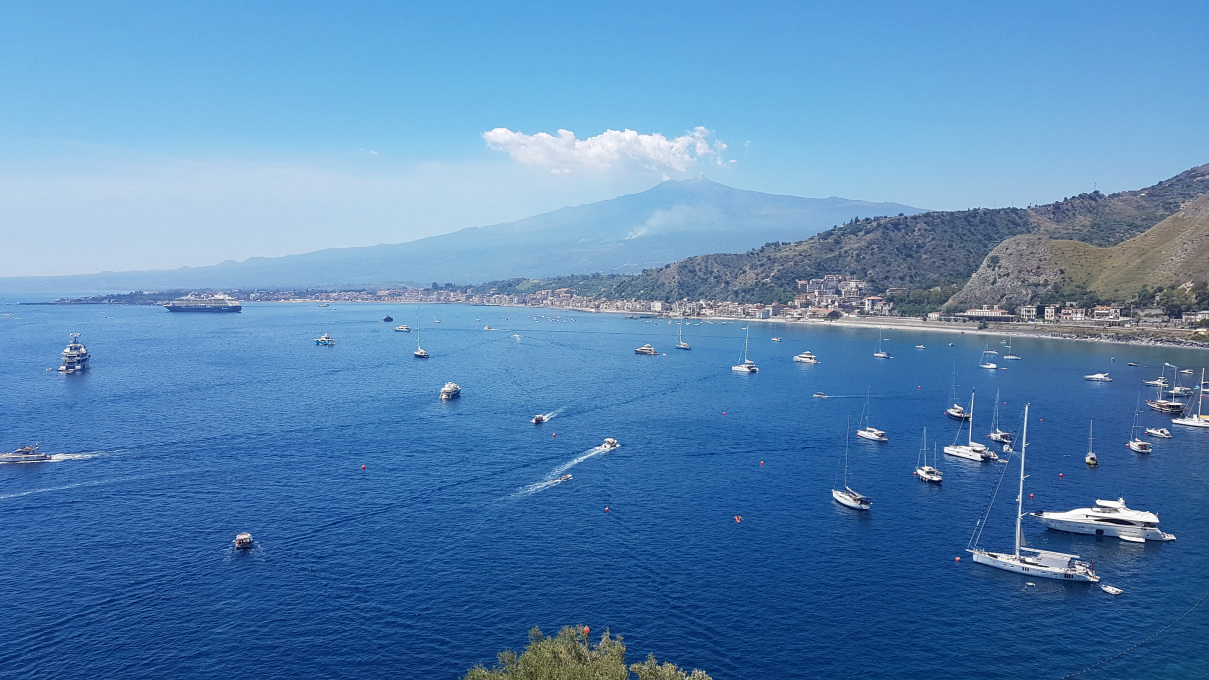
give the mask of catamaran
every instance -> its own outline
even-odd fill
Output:
[[[738,372],[753,373],[758,372],[758,368],[755,363],[748,358],[748,343],[750,332],[750,325],[747,329],[747,334],[745,338],[745,343],[742,363],[732,366],[732,371]]]
[[[1090,582],[1097,583],[1100,579],[1092,563],[1079,560],[1077,555],[1037,549],[1028,547],[1021,528],[1023,490],[1025,477],[1024,470],[1027,441],[1028,404],[1025,404],[1020,454],[1020,469],[1014,552],[1009,554],[989,551],[978,547],[978,542],[990,510],[990,504],[977,526],[967,549],[973,556],[975,562],[1000,569],[1045,578]]]

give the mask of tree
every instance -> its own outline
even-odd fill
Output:
[[[645,662],[627,668],[625,662],[625,647],[620,636],[612,637],[607,629],[594,648],[587,638],[587,629],[581,626],[562,628],[554,638],[544,636],[536,626],[529,631],[529,644],[519,656],[510,648],[497,654],[498,663],[490,670],[480,663],[470,670],[461,680],[489,680],[497,677],[512,680],[628,680],[631,670],[642,680],[712,680],[704,671],[695,670],[689,675],[668,662],[660,666],[652,653]]]

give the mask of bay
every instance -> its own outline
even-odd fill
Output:
[[[1209,589],[1202,567],[1209,531],[1200,516],[1209,490],[1209,433],[1177,427],[1145,457],[1126,449],[1136,402],[1166,362],[1198,371],[1206,362],[1204,351],[1016,338],[1005,371],[976,368],[984,346],[996,336],[751,322],[749,354],[761,371],[750,376],[729,370],[742,358],[745,322],[692,323],[683,327],[692,351],[674,350],[679,326],[660,320],[523,308],[332,304],[247,304],[240,315],[171,314],[157,307],[4,305],[0,311],[0,416],[5,450],[38,440],[54,461],[0,466],[0,556],[7,572],[0,589],[10,641],[0,653],[0,668],[27,678],[227,677],[234,671],[269,678],[453,678],[505,648],[523,649],[530,626],[584,625],[624,636],[632,663],[648,655],[721,678],[896,677],[1062,677],[1131,650],[1095,668],[1087,678],[1198,677],[1209,664],[1207,610],[1196,605]],[[923,428],[939,447],[965,437],[945,415],[955,370],[959,404],[976,388],[975,436],[985,438],[997,389],[1001,420],[1016,431],[1024,402],[1032,403],[1025,511],[1064,510],[1123,495],[1131,507],[1156,511],[1177,542],[1139,545],[1049,531],[1025,518],[1032,545],[1081,555],[1124,594],[1114,598],[1091,586],[1024,578],[973,564],[964,550],[1001,467],[942,457],[943,486],[922,485],[912,477]],[[868,394],[872,425],[889,432],[889,443],[848,440],[851,485],[875,502],[868,514],[847,510],[829,499],[850,417],[854,431]],[[1011,548],[1015,465],[988,519],[983,546]],[[64,377],[53,370],[69,332],[80,332],[93,357],[88,372]],[[1099,469],[1083,465],[1090,419],[1094,420]],[[437,391],[449,379],[462,385],[462,398],[442,403]],[[254,534],[255,549],[236,553],[230,541],[241,530]],[[413,327],[431,359],[412,358],[418,336],[392,331],[399,322]],[[821,358],[819,366],[793,363],[791,356],[808,348]],[[1111,371],[1112,383],[1085,382],[1082,375]],[[873,358],[879,334],[892,360]],[[660,350],[658,357],[633,354],[645,342]],[[1145,411],[1144,425],[1169,425],[1156,413]],[[337,340],[331,348],[312,342],[324,331]],[[612,452],[597,448],[606,436],[622,443]]]

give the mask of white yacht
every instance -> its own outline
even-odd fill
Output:
[[[978,541],[990,511],[990,505],[978,524],[967,551],[971,553],[975,562],[1007,571],[1053,579],[1092,582],[1098,582],[1100,578],[1092,564],[1079,560],[1077,555],[1037,549],[1028,547],[1021,528],[1023,493],[1025,476],[1024,468],[1027,439],[1028,405],[1026,404],[1024,412],[1020,462],[1020,470],[1014,553],[993,552],[978,547]]]
[[[1098,467],[1098,458],[1094,452],[1092,444],[1094,440],[1093,435],[1093,421],[1089,421],[1089,445],[1088,450],[1085,456],[1085,463],[1090,467]]]
[[[793,361],[810,364],[816,364],[821,363],[816,356],[809,351],[803,351],[803,352],[793,357]]]
[[[1140,403],[1135,411],[1135,418],[1131,432],[1131,438],[1127,443],[1128,448],[1137,453],[1148,454],[1152,452],[1153,448],[1149,442],[1141,439],[1139,433],[1143,428],[1140,423]]]
[[[67,374],[83,371],[87,368],[90,359],[90,355],[85,345],[79,339],[80,333],[70,333],[71,340],[62,352],[61,357],[61,364],[57,371]]]
[[[745,338],[745,345],[742,363],[732,366],[732,371],[737,372],[753,373],[758,372],[758,368],[754,362],[748,358],[748,343],[750,331],[748,327],[747,335]]]
[[[1103,373],[1097,373],[1083,376],[1085,380],[1090,381],[1111,382],[1112,379],[1107,372]]]
[[[963,425],[960,425],[953,444],[945,446],[943,450],[945,454],[969,460],[991,462],[998,460],[998,456],[982,443],[972,441],[973,423],[972,419],[974,399],[974,390],[972,390],[970,408],[968,412],[969,428],[968,440],[967,444],[963,445],[957,443]]]
[[[453,382],[447,382],[440,391],[440,398],[443,400],[448,400],[460,397],[461,389],[459,385]]]
[[[237,535],[233,542],[236,549],[250,549],[254,546],[252,535],[249,533],[245,532]]]
[[[854,433],[859,437],[874,441],[884,442],[889,441],[886,432],[868,425],[871,417],[870,401],[867,394],[867,400],[863,410],[859,429]]]
[[[319,337],[314,340],[316,345],[327,346],[331,346],[335,344],[334,338],[330,337],[328,334],[324,333]]]
[[[649,344],[644,344],[643,346],[639,347],[634,350],[635,354],[646,355],[656,355],[659,353]]]
[[[923,429],[923,439],[914,474],[921,481],[932,483],[941,483],[943,478],[940,470],[933,465],[927,465],[926,434],[926,428]],[[934,444],[933,453],[933,462],[937,464]]]
[[[871,506],[871,499],[850,488],[848,484],[848,468],[847,464],[848,446],[847,428],[850,422],[846,426],[845,445],[843,455],[843,462],[842,469],[838,470],[836,481],[831,492],[834,500],[844,506],[858,510],[868,510]],[[840,484],[840,476],[842,472],[842,488],[837,488]]]
[[[612,438],[606,438],[601,446],[606,450],[614,449],[620,446],[616,439]]]
[[[1203,428],[1209,428],[1209,416],[1202,415],[1202,402],[1205,397],[1205,372],[1203,368],[1199,390],[1200,394],[1189,404],[1181,416],[1173,419],[1171,423],[1184,426]],[[1194,415],[1192,405],[1194,402],[1196,406]]]
[[[1146,428],[1145,433],[1152,436],[1167,439],[1172,438],[1172,435],[1168,429],[1163,427],[1153,427],[1151,428]]]
[[[39,451],[39,444],[25,445],[20,447],[12,452],[0,453],[0,463],[14,463],[46,461],[51,459],[50,454],[43,453]]]
[[[988,358],[988,355],[998,355],[997,351],[989,349],[989,344],[988,344],[981,356],[979,364],[978,364],[980,368],[991,369],[996,369],[998,368],[997,364],[992,361]]]
[[[1097,499],[1093,507],[1076,509],[1064,512],[1051,512],[1031,513],[1038,521],[1051,529],[1073,533],[1121,537],[1126,540],[1135,539],[1162,541],[1175,540],[1176,536],[1160,531],[1157,526],[1160,518],[1154,513],[1131,509],[1126,506],[1122,497],[1115,501]]]
[[[394,331],[399,332],[405,332],[410,333],[411,331],[410,327],[405,324],[401,324],[401,325],[394,327]]]

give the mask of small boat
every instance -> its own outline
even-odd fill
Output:
[[[779,342],[783,339],[780,337],[774,337],[770,339],[775,342]]]
[[[1143,383],[1147,385],[1161,387],[1167,387],[1169,383],[1164,376],[1160,376],[1162,377],[1156,379],[1150,380],[1144,380]]]
[[[51,459],[50,454],[40,452],[38,442],[33,445],[24,445],[11,452],[5,453],[0,453],[0,463],[10,463],[33,462],[46,461]]]
[[[330,305],[330,303],[326,303],[326,302],[318,305],[318,307],[322,308],[329,307]]]
[[[537,424],[543,423],[547,421],[547,417],[543,414],[536,414],[531,420],[532,423]]]
[[[253,539],[250,533],[245,532],[237,535],[233,542],[236,549],[251,549],[253,546]]]
[[[943,478],[940,470],[934,466],[938,463],[936,456],[935,444],[933,450],[933,465],[927,465],[926,436],[926,426],[923,431],[923,439],[914,474],[921,481],[932,483],[941,483]]]
[[[992,440],[1010,447],[1013,440],[1013,435],[1009,432],[1000,430],[998,423],[998,415],[1000,403],[999,397],[999,393],[997,390],[992,425],[992,430],[987,436]]]
[[[758,368],[755,363],[748,358],[748,343],[750,332],[749,328],[748,328],[746,337],[742,363],[737,365],[732,366],[732,371],[737,372],[754,373],[758,372]]]
[[[978,542],[991,508],[990,502],[979,521],[967,549],[973,556],[975,563],[991,566],[1002,570],[1060,580],[1099,582],[1100,578],[1091,563],[1080,560],[1078,555],[1032,548],[1027,545],[1021,526],[1021,519],[1024,514],[1022,508],[1025,476],[1024,469],[1027,444],[1028,403],[1024,410],[1019,479],[1018,504],[1016,519],[1014,553],[994,552],[979,547]]]
[[[659,353],[649,344],[644,344],[644,345],[635,349],[634,352],[635,354],[646,355],[656,355]]]
[[[1020,357],[1012,353],[1010,340],[1006,342],[1006,353],[1002,356],[1006,360],[1020,360]]]
[[[821,363],[816,356],[809,351],[803,351],[803,352],[793,357],[793,361],[802,363],[813,364],[817,364]]]
[[[382,322],[384,322],[388,323],[393,322],[393,318],[391,316],[387,315],[382,318]]]
[[[1093,437],[1092,436],[1092,421],[1089,421],[1089,447],[1086,455],[1085,456],[1085,463],[1090,467],[1098,467],[1098,459],[1092,448]]]
[[[1138,363],[1134,362],[1127,362],[1128,367],[1129,366],[1133,366],[1135,367],[1139,365]]]
[[[845,443],[842,469],[837,471],[836,483],[831,491],[834,500],[847,507],[859,510],[868,510],[871,506],[871,499],[850,488],[848,484],[848,468],[847,464],[848,446],[847,425],[845,431]],[[843,485],[842,489],[838,488],[840,480],[841,470]]]
[[[953,378],[951,385],[949,399],[952,404],[944,413],[955,420],[964,421],[970,420],[971,414],[962,406],[956,403],[956,371],[954,366]]]
[[[1139,432],[1143,429],[1140,423],[1140,405],[1139,403],[1135,413],[1135,417],[1131,433],[1131,438],[1127,443],[1128,448],[1137,453],[1148,454],[1152,452],[1152,444],[1139,438]]]
[[[1088,381],[1111,382],[1112,380],[1108,373],[1097,373],[1084,376],[1084,379]]]
[[[453,382],[448,382],[440,389],[440,398],[443,400],[448,400],[460,397],[461,389],[459,385]]]
[[[400,332],[410,333],[411,331],[410,327],[405,324],[400,325],[395,327],[393,331]]]
[[[890,354],[882,349],[882,340],[880,336],[873,356],[877,358],[883,358],[887,359],[892,358]]]
[[[1163,427],[1153,427],[1145,429],[1145,434],[1161,438],[1168,439],[1172,438],[1172,435],[1168,429]]]
[[[490,331],[497,330],[488,325],[486,325],[483,330],[486,331]]]
[[[1115,596],[1123,593],[1123,590],[1117,587],[1111,586],[1112,585],[1101,584],[1100,588],[1105,592]]]
[[[602,446],[603,449],[608,450],[614,449],[620,446],[616,439],[612,438],[606,438],[603,443]]]
[[[564,482],[572,479],[572,475],[570,474],[565,474],[561,476],[560,476],[557,481],[560,482]]]
[[[926,346],[921,344],[920,345],[916,345],[915,348],[918,349],[922,350],[926,349]]]
[[[996,369],[998,368],[997,364],[988,359],[988,355],[998,355],[997,351],[989,349],[989,344],[985,347],[978,367],[988,369]]]
[[[869,420],[871,416],[870,399],[867,392],[867,399],[862,414],[861,420],[859,424],[863,425],[854,433],[859,437],[874,441],[884,442],[888,440],[887,434],[883,431],[869,425]]]
[[[968,422],[970,429],[967,444],[961,445],[957,443],[961,430],[965,423],[960,424],[953,443],[942,450],[948,455],[975,461],[988,462],[998,461],[998,456],[985,445],[979,442],[973,441],[972,436],[974,397],[975,390],[972,388]]]
[[[817,392],[813,394],[814,399],[815,398],[825,398],[828,396],[823,392]]]
[[[314,340],[316,345],[327,346],[331,346],[335,344],[334,338],[325,333]]]

